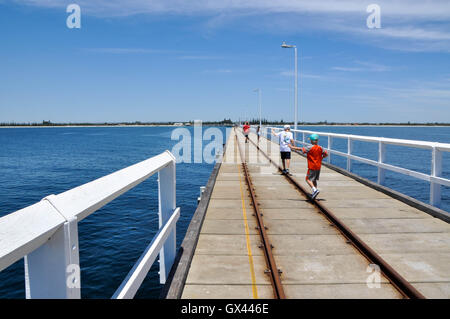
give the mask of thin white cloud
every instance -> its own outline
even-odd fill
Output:
[[[207,73],[215,73],[228,74],[234,72],[233,70],[227,69],[216,69],[214,70],[205,70],[202,72]]]
[[[431,88],[430,87],[426,88],[421,88],[415,87],[417,88],[393,88],[387,89],[392,92],[392,96],[398,97],[399,98],[412,99],[435,100],[439,100],[448,106],[450,106],[450,88],[445,89]]]
[[[219,56],[213,56],[195,55],[182,55],[184,56],[180,56],[179,59],[184,60],[212,60],[223,59],[223,57]]]
[[[365,41],[375,45],[391,49],[411,51],[439,51],[450,52],[450,0],[380,0],[374,1],[381,7],[381,29],[367,29],[366,20],[369,14],[365,11],[369,4],[375,3],[371,0],[323,0],[319,1],[305,0],[146,0],[78,0],[82,13],[103,17],[116,17],[140,14],[162,15],[201,16],[205,21],[203,31],[206,35],[216,28],[221,28],[236,22],[245,23],[261,30],[280,34],[287,33],[295,34],[313,31],[321,31],[338,33],[355,37],[359,41]],[[11,0],[15,3],[51,8],[63,8],[74,0]]]
[[[333,70],[347,72],[382,72],[389,71],[392,69],[389,67],[384,65],[368,62],[359,61],[355,61],[355,62],[358,66],[347,67],[339,66],[335,66],[331,68]]]
[[[302,78],[313,79],[322,79],[326,78],[326,77],[322,75],[312,74],[301,73],[300,75]]]
[[[188,55],[186,51],[169,50],[165,50],[144,48],[121,48],[115,47],[117,48],[82,48],[81,50],[85,52],[95,53],[114,54],[120,55],[125,54],[173,54],[177,59],[184,60],[217,60],[226,58],[222,56],[204,55]]]
[[[175,51],[161,50],[156,49],[134,48],[84,48],[81,50],[88,52],[98,53],[117,54],[151,54],[166,53],[173,52]]]
[[[421,28],[413,28],[409,27],[403,28],[393,28],[387,27],[389,28],[383,28],[377,31],[379,35],[396,38],[410,39],[427,40],[450,40],[450,32],[443,31],[439,30],[425,30]]]
[[[355,61],[355,63],[360,65],[364,67],[366,71],[367,70],[377,72],[391,71],[391,67],[384,65],[376,63],[364,61]]]
[[[312,74],[299,72],[298,76],[303,78],[318,79],[322,79],[325,77],[322,75]],[[279,72],[279,76],[280,75],[284,77],[294,77],[295,75],[294,71],[290,70],[287,70]]]
[[[352,67],[344,67],[334,66],[336,67],[332,67],[332,70],[348,72],[359,72],[364,70],[362,68]]]
[[[340,82],[349,80],[347,78],[339,77],[333,76],[335,75],[323,74],[318,74],[304,73],[300,71],[298,75],[299,77],[300,82],[301,82],[305,79],[311,80],[328,81],[338,81]],[[290,70],[286,70],[278,73],[278,75],[285,77],[294,77],[294,71]]]
[[[358,80],[359,83],[355,83],[355,87],[364,88],[364,90],[355,90],[355,94],[351,95],[343,95],[342,98],[361,102],[365,105],[371,104],[378,107],[398,105],[405,106],[408,110],[441,109],[443,108],[448,109],[450,106],[450,83],[439,81],[434,82],[418,80],[412,80],[400,83],[396,82],[389,83],[385,82],[381,83],[368,81],[362,83]],[[367,92],[363,95],[361,92]]]
[[[269,13],[290,13],[327,14],[331,13],[352,14],[361,14],[366,15],[366,7],[374,1],[360,0],[324,0],[318,1],[302,0],[203,0],[118,0],[78,0],[77,3],[83,8],[94,14],[104,14],[122,16],[142,13],[169,14],[214,14],[238,12]],[[376,3],[382,8],[382,12],[391,16],[406,17],[436,18],[443,19],[450,16],[450,2],[446,0],[377,0]],[[14,0],[14,2],[47,7],[60,7],[67,6],[73,0]]]

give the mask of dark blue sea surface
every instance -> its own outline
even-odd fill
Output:
[[[67,127],[63,128],[0,128],[0,217],[35,203],[51,194],[58,194],[171,149],[178,141],[171,140],[172,127]],[[158,226],[158,208],[157,179],[155,175],[94,213],[79,223],[79,234],[82,298],[110,298],[156,233]],[[181,243],[196,207],[200,186],[206,185],[214,163],[177,163],[177,206],[181,207],[181,216],[177,225],[177,246]],[[450,143],[450,127],[404,127],[308,126],[301,129],[359,135],[387,137]],[[431,169],[431,155],[429,151],[404,147],[388,146],[387,163],[429,174]],[[0,272],[0,298],[25,298],[23,259]],[[428,203],[429,199],[429,183],[395,173],[386,172],[386,186]],[[135,298],[158,298],[161,288],[158,275],[158,263],[156,262]],[[354,142],[354,154],[376,160],[378,144]],[[353,162],[353,172],[373,181],[377,180],[377,169],[365,164]],[[450,212],[450,189],[442,186],[442,208]],[[443,153],[443,176],[450,179],[450,154]],[[346,140],[335,139],[332,148],[346,152]],[[332,164],[345,168],[347,163],[344,158],[332,155]],[[323,138],[320,143],[326,147],[327,139]],[[203,147],[210,142],[204,141]],[[226,128],[220,128],[224,134]]]
[[[172,127],[51,127],[47,128],[0,128],[0,217],[35,203],[51,194],[58,194],[154,156],[171,149],[180,140],[171,140]],[[82,298],[110,298],[154,236],[158,228],[158,197],[157,174],[156,174],[86,218],[79,223],[79,237]],[[181,215],[177,225],[177,246],[181,244],[192,216],[196,208],[201,186],[205,186],[215,163],[193,163],[194,151],[192,146],[192,163],[179,163],[176,167],[177,181],[177,206],[181,208]],[[0,298],[25,298],[23,258],[0,273]],[[135,298],[158,298],[161,287],[158,274],[159,263],[155,262],[149,274],[138,292]],[[193,128],[188,128],[194,142]],[[203,148],[212,141],[208,140],[203,142]],[[226,128],[220,128],[225,138]],[[203,133],[209,128],[204,126]]]

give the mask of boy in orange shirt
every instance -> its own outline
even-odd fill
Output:
[[[323,158],[329,156],[325,149],[318,145],[319,136],[316,134],[312,134],[309,138],[312,144],[302,148],[290,145],[291,149],[297,150],[301,150],[304,154],[307,153],[308,169],[306,177],[306,181],[312,189],[311,199],[315,199],[320,192],[317,188],[317,181],[319,180],[321,165]]]

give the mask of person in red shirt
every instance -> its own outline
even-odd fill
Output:
[[[323,158],[329,156],[325,149],[318,145],[319,136],[316,134],[312,134],[309,138],[312,144],[302,148],[298,147],[290,146],[291,148],[297,150],[301,150],[305,154],[307,154],[308,168],[306,177],[306,181],[312,190],[311,198],[314,200],[320,191],[317,188],[317,182],[319,179],[321,166]]]
[[[243,130],[245,138],[245,143],[248,143],[249,138],[248,136],[250,131],[250,127],[249,122],[246,122],[243,127]]]

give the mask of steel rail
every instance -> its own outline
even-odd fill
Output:
[[[275,299],[286,299],[282,283],[281,282],[280,272],[276,264],[272,251],[272,245],[270,244],[265,225],[264,224],[262,215],[259,209],[259,205],[256,199],[256,196],[251,178],[237,135],[235,135],[235,139],[238,146],[239,151],[244,174],[251,200],[251,203],[254,211],[254,215],[257,220],[257,229],[261,237],[262,242],[260,248],[262,248],[264,253],[265,258],[268,268],[265,272],[269,275],[274,292]]]
[[[292,177],[286,174],[283,174],[287,180],[293,184],[297,190],[301,192],[305,197],[309,199],[312,204],[316,206],[319,210],[330,223],[331,226],[335,226],[338,231],[345,237],[348,243],[353,245],[371,264],[375,264],[379,266],[381,272],[388,280],[404,297],[412,299],[425,299],[425,296],[418,291],[415,287],[404,278],[378,254],[370,247],[358,236],[327,208],[319,202],[311,198],[310,193]],[[282,172],[282,167],[276,163],[249,137],[250,142],[275,166]]]

